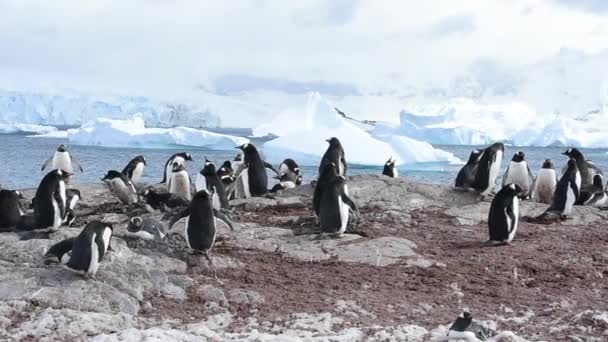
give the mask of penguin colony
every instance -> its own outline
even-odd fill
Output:
[[[152,218],[136,216],[128,219],[126,236],[145,240],[162,241],[177,222],[185,218],[183,233],[188,251],[204,256],[213,270],[213,262],[210,254],[215,243],[218,223],[222,222],[232,230],[236,228],[230,217],[230,199],[266,196],[302,185],[303,175],[296,161],[288,158],[276,169],[264,160],[253,143],[235,147],[241,151],[235,158],[216,165],[206,158],[194,183],[186,169],[186,163],[194,161],[192,154],[184,152],[174,154],[164,163],[162,184],[167,184],[165,193],[143,185],[143,176],[147,164],[144,156],[135,156],[122,171],[110,170],[101,178],[109,190],[126,206],[141,206],[149,211],[162,210],[171,216],[168,229]],[[480,248],[510,244],[515,237],[520,219],[519,204],[521,200],[532,200],[549,205],[544,215],[553,215],[559,219],[570,217],[574,205],[608,206],[608,200],[602,171],[575,148],[570,148],[563,153],[568,159],[559,177],[552,160],[546,159],[535,178],[523,152],[515,152],[504,173],[499,191],[494,193],[505,149],[503,143],[496,143],[484,148],[471,151],[468,161],[458,173],[454,185],[459,189],[478,192],[482,200],[492,198],[488,216],[489,239],[480,244]],[[85,171],[63,143],[42,166],[42,170],[51,169],[42,178],[28,211],[20,191],[0,189],[0,232],[42,230],[55,231],[62,226],[69,226],[76,220],[76,209],[83,194],[70,183],[74,170]],[[323,237],[341,237],[350,225],[356,225],[360,219],[358,206],[349,195],[347,176],[348,165],[345,150],[337,137],[327,139],[329,145],[320,162],[317,181],[311,183],[314,187],[312,207]],[[45,262],[61,264],[86,278],[94,278],[107,254],[112,251],[111,244],[114,225],[99,221],[90,221],[82,230],[78,236],[66,239],[52,246],[45,254]],[[480,331],[471,321],[471,314],[466,312],[459,316],[449,332],[455,336],[479,335]],[[387,177],[398,178],[397,161],[390,156],[381,173]],[[278,183],[268,188],[268,172],[272,173]]]

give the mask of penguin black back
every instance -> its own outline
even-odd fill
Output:
[[[389,177],[394,178],[395,178],[399,175],[396,174],[396,170],[395,166],[396,160],[394,160],[393,161],[392,156],[384,165],[382,174]]]
[[[455,187],[462,188],[468,188],[472,186],[475,180],[475,177],[480,155],[482,154],[482,151],[475,149],[470,154],[469,158],[467,162],[461,169],[457,175],[455,182]]]
[[[475,180],[473,186],[476,190],[482,191],[482,195],[487,195],[494,189],[497,175],[500,170],[500,166],[504,152],[504,144],[500,143],[496,143],[483,150],[483,151],[479,159],[478,166],[475,175]]]
[[[519,222],[519,201],[518,197],[521,192],[521,188],[515,184],[507,184],[497,193],[491,204],[488,219],[490,241],[495,242],[508,242],[513,238]]]
[[[224,185],[217,173],[214,164],[209,162],[204,167],[201,171],[201,173],[206,179],[207,188],[212,192],[212,196],[218,196],[220,203],[221,207],[226,209],[229,207],[229,203]]]
[[[316,215],[319,216],[319,210],[321,203],[321,197],[324,191],[326,191],[330,183],[338,174],[334,163],[329,163],[324,165],[324,167],[320,174],[314,189],[313,196],[313,209]]]
[[[260,196],[266,194],[268,190],[268,177],[266,173],[266,166],[255,146],[249,143],[238,147],[244,152],[244,162],[247,166],[248,185],[251,196]]]
[[[337,168],[338,175],[345,175],[347,170],[347,166],[345,158],[345,153],[343,148],[338,138],[334,137],[327,140],[329,146],[322,158],[320,163],[319,170],[319,174],[321,174],[326,165],[330,163],[334,163]]]
[[[136,170],[138,165],[141,164],[145,167],[147,165],[146,161],[143,155],[138,155],[129,162],[122,171],[121,173],[126,176],[130,179],[132,179]]]
[[[554,211],[558,212],[563,216],[569,215],[573,205],[577,202],[580,196],[581,184],[581,177],[576,160],[571,158],[568,162],[566,171],[559,180],[556,186],[555,193],[552,204],[547,211]]]
[[[66,258],[73,247],[75,239],[74,237],[66,239],[61,241],[50,247],[48,251],[45,254],[45,264],[56,263],[67,263],[68,258]]]
[[[172,171],[173,167],[173,163],[175,162],[176,158],[182,159],[185,161],[192,161],[193,159],[191,154],[187,152],[179,152],[181,153],[176,153],[171,156],[165,163],[164,168],[163,178],[160,183],[166,183]]]
[[[74,240],[70,257],[67,266],[77,271],[81,271],[93,275],[96,273],[98,265],[103,259],[106,253],[109,248],[113,229],[111,224],[99,221],[90,221],[84,228],[78,236]]]
[[[189,217],[186,229],[188,242],[191,249],[201,251],[206,251],[212,248],[215,240],[216,231],[214,213],[210,195],[207,191],[203,190],[198,192],[192,199],[189,212]]]
[[[7,228],[16,227],[20,220],[22,213],[20,202],[21,195],[18,191],[10,190],[0,190],[0,232]]]
[[[66,188],[65,183],[70,174],[60,169],[55,169],[46,174],[41,181],[35,195],[35,201],[33,202],[36,224],[36,228],[44,228],[53,226],[57,224],[56,219],[56,214],[61,221],[65,216],[66,210]],[[56,204],[57,208],[54,207]]]

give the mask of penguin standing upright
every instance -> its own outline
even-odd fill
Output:
[[[313,198],[313,207],[318,216],[322,233],[340,237],[345,231],[348,223],[349,215],[349,209],[353,211],[357,220],[359,216],[358,208],[348,195],[348,189],[344,175],[339,177],[335,164],[331,163],[326,165],[323,174],[324,179],[318,182],[315,188],[316,198]]]
[[[213,268],[213,263],[209,255],[210,250],[212,249],[216,238],[216,217],[223,221],[229,226],[231,230],[235,230],[233,224],[228,217],[218,210],[214,209],[211,202],[211,198],[207,190],[203,190],[196,193],[191,202],[189,207],[176,216],[170,221],[169,230],[171,230],[175,223],[184,217],[187,217],[185,227],[185,237],[188,248],[203,254]]]
[[[581,185],[592,185],[594,176],[599,174],[602,178],[603,183],[603,173],[595,164],[590,161],[585,159],[584,155],[576,148],[570,148],[563,152],[562,154],[574,159],[576,161],[577,167],[581,175]]]
[[[398,171],[395,165],[396,161],[396,160],[391,159],[393,158],[391,156],[388,161],[385,163],[382,174],[389,177],[394,178],[398,178]]]
[[[233,170],[231,161],[228,160],[227,159],[217,171],[217,174],[220,178],[222,182],[226,187],[234,181],[233,173],[234,175],[234,168]]]
[[[147,240],[161,240],[165,238],[166,233],[163,225],[157,221],[151,218],[144,217],[144,218],[138,216],[130,219],[129,223],[127,227],[127,236],[135,237],[140,238]]]
[[[224,185],[217,173],[214,164],[207,160],[203,168],[197,176],[196,187],[196,191],[206,190],[210,191],[212,199],[213,207],[218,210],[221,209],[229,209],[229,204]]]
[[[235,182],[230,185],[228,192],[231,195],[234,190],[235,194],[235,198],[247,198],[265,195],[268,191],[268,177],[266,171],[267,168],[277,174],[279,173],[268,163],[263,161],[258,151],[254,145],[248,143],[237,147],[242,150],[244,155],[244,159],[243,163],[235,173]]]
[[[178,163],[184,165],[185,167],[185,162],[188,161],[192,161],[193,159],[191,154],[186,152],[180,152],[182,153],[177,153],[172,155],[166,162],[164,167],[164,171],[163,178],[161,182],[162,183],[167,183],[169,179],[172,172],[174,163]]]
[[[510,243],[515,235],[519,221],[519,197],[522,190],[517,184],[506,184],[495,196],[491,204],[488,221],[490,239],[483,244],[489,246],[493,246]]]
[[[455,187],[462,188],[467,190],[471,188],[475,181],[475,177],[478,164],[482,151],[480,150],[474,149],[470,154],[469,158],[467,162],[461,169],[457,175],[455,182]]]
[[[608,197],[604,190],[604,186],[602,181],[602,177],[597,173],[594,177],[594,181],[592,185],[582,185],[580,194],[579,199],[576,204],[592,206],[599,207],[604,207],[608,201]]]
[[[571,158],[568,162],[566,171],[557,183],[553,200],[551,206],[547,209],[546,213],[554,212],[559,214],[562,219],[567,218],[571,213],[572,208],[577,201],[580,195],[581,183],[582,183],[580,171],[578,169],[576,160]]]
[[[191,200],[192,196],[191,181],[190,177],[183,164],[176,162],[173,165],[172,172],[169,179],[168,183],[169,193],[178,195],[182,196],[188,200]]]
[[[139,201],[139,197],[137,193],[136,189],[134,185],[129,178],[123,174],[115,170],[109,170],[106,174],[102,179],[110,188],[113,193],[120,199],[122,203],[127,204],[134,204]]]
[[[345,152],[338,138],[334,137],[327,140],[329,146],[322,158],[319,168],[319,174],[321,174],[326,165],[332,163],[337,167],[337,171],[339,176],[345,176],[347,169],[347,165],[345,157]]]
[[[538,174],[534,183],[532,197],[535,201],[540,203],[551,204],[552,202],[558,180],[554,167],[554,165],[551,159],[546,159],[543,163],[542,167]]]
[[[9,230],[7,229],[16,227],[19,222],[21,217],[24,213],[20,203],[22,196],[19,191],[11,190],[0,190],[0,232]]]
[[[472,187],[481,192],[481,197],[483,198],[490,195],[496,186],[496,179],[500,170],[501,165],[504,152],[504,145],[501,143],[496,143],[483,150],[480,156],[477,168],[475,174],[475,180]]]
[[[52,170],[56,169],[60,169],[70,174],[74,174],[74,169],[76,168],[83,172],[83,169],[78,161],[70,153],[67,149],[67,147],[64,143],[58,146],[58,147],[53,156],[48,159],[42,166],[41,170],[43,171],[50,166]]]
[[[297,163],[291,158],[286,158],[280,165],[278,170],[279,178],[283,178],[286,181],[291,181],[297,186],[301,185],[303,177],[300,169]]]
[[[532,196],[534,177],[529,168],[524,152],[520,151],[513,155],[512,159],[503,177],[502,186],[513,183],[518,185],[521,189],[520,199],[527,199]]]
[[[50,228],[54,230],[60,227],[65,217],[67,209],[66,180],[72,175],[60,169],[56,169],[51,171],[45,175],[37,189],[35,196],[34,207],[35,227],[31,228]]]
[[[111,239],[113,232],[113,228],[111,224],[98,221],[90,221],[81,232],[74,240],[71,252],[66,266],[73,270],[83,274],[85,278],[93,277],[97,271],[100,263],[103,259],[110,247]]]
[[[144,170],[147,165],[145,158],[141,155],[138,155],[129,162],[121,172],[126,176],[135,184],[139,184],[142,180]]]

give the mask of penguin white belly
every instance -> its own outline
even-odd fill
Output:
[[[340,221],[341,225],[339,230],[337,233],[338,235],[342,235],[345,231],[347,227],[349,216],[349,206],[345,204],[343,200],[342,201],[342,196],[338,196],[338,203],[340,215],[341,220]]]
[[[69,261],[71,255],[71,251],[66,252],[68,253],[63,254],[60,261],[62,265],[66,265]]]
[[[576,195],[574,191],[571,186],[568,186],[564,208],[562,212],[562,215],[570,215],[573,206],[576,201]]]
[[[515,217],[514,221],[512,222],[510,217],[507,214],[507,220],[509,224],[507,229],[510,229],[508,236],[507,242],[508,242],[512,241],[515,235],[516,231],[518,227],[519,215],[519,200],[516,196],[515,198],[514,196],[512,206],[513,213]]]
[[[251,194],[249,184],[248,168],[246,168],[242,171],[241,175],[241,179],[243,190],[243,194],[244,198],[250,198],[251,196]]]
[[[393,178],[398,178],[398,169],[395,167],[393,167]]]
[[[173,164],[177,162],[178,163],[182,165],[186,164],[185,163],[185,159],[182,157],[178,156],[168,162],[166,167],[165,172],[167,182],[169,182],[170,178],[172,174],[173,166]],[[169,188],[169,183],[168,186]]]
[[[555,170],[551,169],[541,169],[537,177],[532,196],[536,201],[540,203],[551,204],[554,194],[557,183]]]
[[[219,195],[217,192],[214,192],[212,198],[212,205],[214,209],[219,210],[221,209],[221,203]]]
[[[95,232],[92,236],[91,241],[91,252],[88,270],[85,272],[88,274],[94,275],[96,273],[99,266],[99,250],[97,245],[95,241],[97,235]]]
[[[128,204],[137,203],[137,197],[127,185],[119,178],[111,179],[111,187],[113,191],[119,198],[123,202]]]
[[[108,227],[106,227],[103,232],[102,239],[104,243],[104,256],[107,251],[109,247],[112,234],[112,229]]]
[[[171,193],[178,194],[182,195],[189,200],[191,200],[191,193],[190,180],[186,172],[187,171],[181,171],[172,174],[172,179],[171,179],[169,192]]]
[[[73,173],[73,169],[69,152],[62,152],[56,151],[53,158],[53,162],[52,165],[53,169],[60,169],[68,172],[69,173]]]
[[[496,179],[500,170],[503,156],[503,152],[499,150],[495,153],[495,158],[492,163],[488,174],[489,175],[488,182],[488,188],[482,192],[482,195],[486,196],[492,192],[496,186]]]
[[[279,168],[279,175],[284,174],[288,174],[286,173],[291,172],[286,164],[281,164]]]
[[[58,185],[59,189],[58,188],[60,199],[63,202],[60,204],[53,195],[52,200],[52,204],[54,211],[53,225],[52,228],[55,229],[59,228],[63,222],[62,212],[61,214],[60,205],[62,205],[64,209],[66,206],[66,186],[63,181],[59,181]]]
[[[286,189],[295,188],[296,186],[294,182],[292,181],[282,181],[284,182],[280,182],[282,186]]]
[[[206,177],[202,175],[199,173],[197,176],[195,183],[196,191],[198,192],[202,190],[207,190]]]
[[[77,204],[77,203],[80,199],[78,195],[76,195],[72,197],[69,204],[69,208],[72,210],[74,210]]]
[[[140,183],[142,179],[144,168],[144,164],[142,163],[138,163],[135,168],[132,175],[131,180],[134,183]]]
[[[511,183],[517,184],[522,188],[522,192],[528,195],[531,185],[527,167],[527,163],[523,162],[518,163],[516,162],[510,162],[509,169],[507,176],[505,185]]]
[[[155,237],[152,233],[142,230],[135,232],[127,232],[126,235],[131,237],[140,238],[146,240],[153,240],[156,238]]]

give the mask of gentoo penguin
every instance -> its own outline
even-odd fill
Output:
[[[296,187],[296,184],[288,174],[283,173],[278,177],[274,177],[279,179],[279,183],[275,185],[274,185],[270,191],[271,193],[275,193],[282,190]]]
[[[144,192],[143,197],[146,203],[155,210],[165,210],[165,211],[169,208],[185,207],[189,206],[189,201],[183,197],[179,195],[173,194],[166,192],[158,192],[153,188],[149,188]]]
[[[42,166],[41,170],[44,171],[49,165],[52,170],[56,169],[60,169],[65,171],[71,174],[73,174],[75,168],[76,168],[83,172],[83,169],[80,164],[70,153],[67,149],[67,147],[64,143],[58,146],[58,147],[53,156],[48,159]]]
[[[185,227],[185,239],[188,247],[196,252],[204,254],[210,265],[213,267],[213,263],[208,253],[213,247],[216,236],[216,217],[223,221],[229,226],[231,230],[235,230],[233,224],[228,217],[218,210],[214,209],[211,202],[211,198],[207,190],[203,190],[196,193],[191,202],[190,207],[183,211],[171,220],[169,226],[170,231],[175,223],[184,217],[187,217]]]
[[[481,197],[483,198],[490,195],[496,186],[496,179],[500,170],[501,165],[504,152],[504,145],[501,143],[496,143],[483,150],[479,158],[478,166],[475,175],[475,181],[472,187],[481,192]]]
[[[164,167],[164,171],[163,178],[161,182],[162,183],[167,183],[169,179],[172,172],[174,163],[177,163],[185,165],[186,160],[187,161],[191,161],[193,160],[191,154],[186,152],[180,152],[182,153],[177,153],[172,155],[166,162]]]
[[[593,179],[596,174],[602,175],[602,183],[603,181],[603,173],[595,164],[590,161],[586,160],[583,154],[576,148],[570,148],[563,152],[562,154],[574,159],[575,159],[578,169],[581,175],[581,185],[589,185],[593,184]]]
[[[521,188],[516,184],[511,183],[504,186],[495,196],[491,204],[488,219],[489,233],[490,239],[483,244],[486,246],[493,246],[510,243],[515,235],[519,221],[519,197],[521,194]]]
[[[459,315],[450,328],[447,334],[447,338],[450,340],[454,339],[455,340],[478,341],[486,341],[490,336],[490,330],[472,321],[472,316],[469,312],[465,311]]]
[[[598,207],[602,207],[606,205],[608,198],[604,190],[604,186],[602,181],[602,177],[598,174],[594,175],[593,185],[582,185],[579,199],[576,204],[592,206]]]
[[[131,218],[127,227],[127,236],[139,238],[147,240],[161,240],[165,237],[166,233],[163,225],[157,221],[151,218],[134,217]]]
[[[319,218],[322,233],[340,237],[345,231],[348,223],[349,215],[349,209],[353,209],[352,210],[358,220],[359,214],[357,206],[349,197],[345,176],[339,176],[335,164],[331,163],[326,165],[323,174],[324,179],[319,181],[315,187],[315,193],[317,197],[313,199],[313,206]]]
[[[81,199],[81,192],[77,189],[72,188],[66,190],[66,202],[67,206],[66,213],[63,223],[69,226],[74,222],[75,218],[75,209],[78,203]]]
[[[111,224],[98,221],[90,221],[81,232],[74,240],[71,252],[66,266],[73,270],[83,274],[85,278],[93,277],[97,271],[100,263],[103,259],[109,249],[113,232],[113,228]]]
[[[61,226],[65,217],[67,210],[66,180],[72,175],[62,169],[57,169],[51,171],[44,176],[36,191],[34,205],[34,215],[36,223],[36,228],[51,228],[53,231]]]
[[[183,196],[186,200],[191,200],[192,196],[191,181],[190,177],[183,163],[174,162],[171,174],[169,179],[168,184],[169,193]]]
[[[547,210],[547,212],[555,212],[559,214],[562,219],[564,219],[570,215],[573,206],[577,201],[580,195],[581,183],[582,183],[580,171],[578,170],[577,163],[575,159],[570,158],[568,162],[566,171],[557,183],[553,200],[551,205]]]
[[[503,177],[502,185],[503,187],[508,184],[517,184],[521,189],[520,199],[527,199],[531,197],[533,188],[534,177],[529,168],[524,152],[520,151],[513,155],[512,159]]]
[[[58,263],[62,264],[66,264],[69,260],[71,251],[74,243],[75,238],[73,237],[61,241],[50,247],[48,251],[44,254],[45,260],[45,264]]]
[[[126,176],[135,184],[141,183],[144,170],[147,165],[145,158],[141,154],[132,159],[125,167],[121,172]]]
[[[347,165],[345,157],[345,153],[343,148],[340,142],[336,137],[331,137],[333,138],[328,139],[329,146],[322,158],[319,168],[319,174],[321,174],[326,165],[330,163],[334,163],[336,165],[339,176],[345,176],[347,169]]]
[[[535,201],[540,203],[551,204],[554,196],[556,186],[558,181],[556,173],[554,169],[554,165],[551,159],[546,159],[543,163],[542,167],[538,174],[535,181],[533,190],[532,197]]]
[[[227,159],[217,171],[217,174],[220,178],[222,182],[226,187],[234,181],[234,179],[233,175],[234,171],[231,161],[228,160]]]
[[[460,188],[467,189],[467,190],[471,188],[475,181],[476,172],[479,161],[479,157],[482,155],[482,150],[474,149],[470,154],[469,158],[467,162],[461,169],[457,175],[455,182],[455,187]]]
[[[244,162],[244,160],[243,153],[240,152],[236,154],[231,163],[231,166],[233,170],[237,170]]]
[[[249,143],[236,147],[242,150],[244,155],[243,162],[235,173],[235,182],[229,186],[228,193],[231,194],[234,190],[235,194],[235,198],[245,198],[261,196],[268,192],[268,177],[266,173],[266,167],[278,175],[278,172],[268,163],[263,161],[258,151],[254,145]]]
[[[394,178],[398,178],[398,171],[395,165],[396,161],[396,160],[391,159],[393,158],[391,156],[388,161],[384,164],[384,166],[382,174],[389,177]]]
[[[134,185],[129,178],[123,174],[115,170],[109,170],[106,174],[102,179],[109,187],[114,194],[120,199],[122,203],[127,204],[133,204],[139,202],[139,197],[137,193],[136,189]]]
[[[12,228],[16,227],[19,222],[21,217],[24,213],[23,209],[21,208],[20,199],[23,198],[19,191],[9,190],[0,190],[0,232],[4,231],[8,231],[7,228]]]
[[[297,186],[301,185],[303,177],[300,169],[297,163],[291,158],[286,158],[280,165],[278,171],[280,179],[284,174],[286,179],[291,181]]]
[[[213,207],[218,210],[221,209],[229,209],[229,204],[224,185],[217,173],[214,164],[207,160],[206,161],[204,166],[197,176],[196,185],[196,191],[209,190],[212,197]]]

